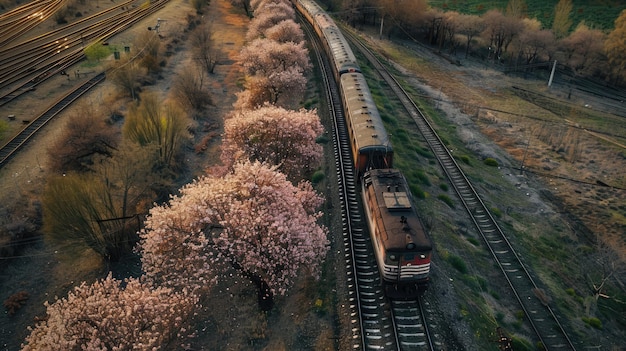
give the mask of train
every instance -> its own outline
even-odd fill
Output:
[[[319,37],[329,58],[342,100],[348,133],[352,150],[353,164],[361,185],[361,193],[371,239],[386,295],[392,298],[411,298],[424,291],[429,284],[432,243],[417,213],[409,186],[401,171],[393,167],[393,148],[379,112],[356,58],[346,39],[332,18],[314,0],[291,0],[295,7],[312,26]]]

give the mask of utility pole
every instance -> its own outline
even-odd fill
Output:
[[[553,79],[556,67],[557,61],[558,60],[555,60],[552,68],[548,84],[548,87],[552,87],[551,86]]]

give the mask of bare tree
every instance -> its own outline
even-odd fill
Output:
[[[597,302],[599,298],[614,298],[606,292],[611,290],[611,285],[616,286],[623,286],[623,282],[626,275],[626,264],[624,264],[624,256],[620,256],[620,252],[603,238],[600,234],[596,234],[595,242],[593,250],[586,250],[587,255],[581,258],[587,262],[582,273],[586,280],[590,295],[586,302],[587,313],[590,315],[596,311],[591,309],[597,309]]]
[[[89,167],[94,164],[94,159],[99,156],[104,157],[110,157],[119,144],[119,140],[118,129],[106,124],[104,114],[98,111],[96,107],[90,104],[83,103],[80,108],[71,114],[60,136],[52,145],[48,150],[49,164],[52,172],[59,173],[66,173],[72,171],[83,173],[89,170]]]
[[[454,11],[444,12],[442,23],[443,21],[443,40],[439,43],[439,48],[442,49],[446,46],[450,47],[449,51],[453,54],[455,53],[460,43],[454,39],[458,31],[460,22],[459,13]]]
[[[471,45],[473,38],[480,34],[484,29],[484,23],[483,19],[479,16],[475,15],[469,15],[461,14],[459,17],[459,26],[458,31],[465,36],[466,51],[465,52],[465,58],[467,58],[469,54]]]
[[[212,27],[210,23],[204,23],[196,28],[191,34],[189,39],[192,46],[192,52],[197,63],[208,73],[213,73],[216,65],[218,64],[220,57],[220,50],[215,43]]]
[[[231,4],[234,6],[241,6],[245,12],[246,15],[250,17],[252,16],[252,14],[250,8],[250,0],[230,0]]]
[[[565,54],[564,61],[578,74],[588,74],[594,72],[594,65],[603,60],[604,41],[606,36],[602,31],[588,28],[584,23],[581,23],[574,32],[564,39],[561,42]]]
[[[116,61],[116,65],[108,72],[107,76],[113,83],[123,94],[127,94],[134,100],[137,96],[140,90],[140,83],[146,76],[147,71],[129,56],[125,56],[122,60]]]
[[[425,15],[428,11],[428,0],[408,0],[400,2],[393,0],[383,0],[375,4],[380,8],[381,13],[385,20],[389,32],[396,30],[401,32],[405,35],[414,35],[413,30],[421,27],[424,22]]]
[[[145,31],[135,38],[135,47],[140,49],[139,51],[133,59],[138,60],[140,66],[144,67],[150,73],[160,71],[161,50],[160,37],[156,31]]]
[[[554,36],[550,30],[541,30],[541,23],[535,19],[523,19],[524,29],[517,37],[515,44],[518,47],[519,55],[524,61],[525,66],[537,62],[541,57],[551,59],[551,49],[555,44]]]
[[[180,71],[175,76],[172,88],[172,93],[181,105],[186,108],[198,111],[202,110],[205,106],[213,104],[211,97],[207,88],[205,85],[205,78],[206,78],[204,70],[186,66]]]
[[[45,235],[57,243],[63,245],[86,245],[107,260],[115,261],[125,253],[130,252],[138,239],[139,219],[137,215],[147,210],[141,206],[153,202],[153,197],[149,190],[150,186],[152,163],[150,156],[140,148],[127,145],[110,158],[102,158],[92,166],[92,172],[83,174],[70,173],[51,177],[48,181],[42,198]]]
[[[123,135],[142,146],[153,146],[156,150],[161,165],[170,167],[174,166],[175,157],[182,147],[183,140],[187,137],[187,127],[189,123],[186,113],[172,102],[162,104],[159,96],[155,93],[145,93],[141,95],[141,103],[132,107],[126,118],[123,128]]]
[[[506,52],[508,47],[513,40],[515,36],[519,34],[523,28],[523,24],[519,18],[510,17],[506,16],[498,10],[491,10],[483,15],[483,17],[485,24],[485,29],[482,34],[489,44],[491,58],[494,60],[502,60],[504,55]]]

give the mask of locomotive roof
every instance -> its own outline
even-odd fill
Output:
[[[366,186],[367,196],[374,196],[380,215],[376,217],[383,244],[387,250],[406,250],[409,243],[415,244],[415,251],[427,251],[432,249],[432,244],[415,210],[406,180],[400,171],[396,169],[374,169],[366,173],[363,181]]]
[[[387,133],[377,108],[373,100],[369,89],[365,79],[361,73],[346,73],[341,76],[341,86],[345,107],[349,113],[351,126],[354,135],[356,139],[357,148],[359,149],[376,146],[383,147],[389,152],[393,150]]]

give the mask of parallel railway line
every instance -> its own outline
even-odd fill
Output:
[[[103,72],[84,82],[67,93],[44,111],[38,115],[23,120],[27,125],[0,148],[0,169],[27,144],[37,132],[64,109],[89,90],[105,79],[105,73]],[[151,6],[138,8],[122,16],[114,16],[101,21],[98,32],[93,34],[104,40],[128,28],[134,24],[159,10],[164,6],[167,0],[153,1]],[[58,60],[42,69],[39,74],[43,75],[42,79],[34,81],[30,80],[15,87],[11,88],[10,92],[0,96],[0,106],[18,97],[25,92],[29,91],[48,77],[61,71],[83,59],[84,55],[80,47],[61,56]],[[0,57],[8,51],[0,50]],[[129,5],[133,0],[123,3]],[[7,67],[1,67],[4,72]],[[27,74],[22,72],[22,76]]]
[[[26,32],[40,24],[44,20],[52,16],[63,4],[65,0],[48,0],[46,1],[32,1],[8,12],[0,15],[0,46],[5,46],[20,37]]]
[[[543,298],[543,293],[522,261],[505,234],[501,229],[474,188],[441,140],[434,129],[407,93],[375,56],[358,38],[348,31],[344,30],[347,39],[363,53],[398,97],[428,143],[467,211],[518,301],[539,341],[543,344],[546,350],[575,350],[575,346],[566,332],[555,312]]]
[[[29,40],[0,49],[0,106],[4,105],[23,94],[32,90],[51,76],[64,72],[70,67],[84,58],[84,49],[86,45],[96,42],[103,42],[130,27],[139,21],[159,10],[166,4],[167,0],[154,1],[148,6],[132,6],[137,0],[129,0],[74,23]]]
[[[58,100],[49,108],[31,122],[21,132],[16,135],[6,144],[0,148],[0,169],[23,147],[28,143],[35,134],[64,109],[93,87],[105,79],[105,74],[101,73],[90,79],[85,82]]]

